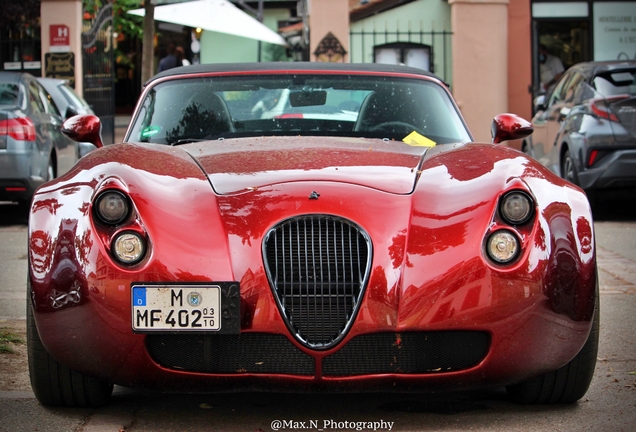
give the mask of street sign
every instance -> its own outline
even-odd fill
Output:
[[[74,53],[70,52],[66,53],[45,53],[45,64],[44,77],[57,78],[68,80],[71,87],[75,88],[75,64]]]
[[[61,24],[51,24],[50,27],[50,52],[70,52],[70,31],[68,26]]]

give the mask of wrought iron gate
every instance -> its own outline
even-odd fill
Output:
[[[400,44],[409,45],[417,44],[427,48],[430,54],[430,66],[429,71],[434,73],[448,83],[452,79],[451,56],[451,43],[452,31],[432,31],[390,30],[386,29],[382,30],[371,30],[350,31],[350,62],[355,63],[365,63],[376,62],[374,48],[391,45],[396,46]]]
[[[97,11],[91,11],[85,10],[84,16],[82,37],[83,61],[83,86],[84,96],[102,122],[102,137],[105,144],[114,143],[115,117],[115,83],[112,27],[113,19],[113,6],[111,2],[104,1],[101,8]]]

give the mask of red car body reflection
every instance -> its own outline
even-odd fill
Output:
[[[592,376],[577,376],[586,383],[574,393],[534,399],[525,385],[579,361],[582,350],[595,350],[596,267],[591,214],[585,194],[523,154],[503,146],[462,142],[425,147],[371,137],[303,136],[228,137],[176,146],[138,142],[106,146],[87,155],[66,175],[44,186],[35,194],[30,220],[30,294],[35,338],[58,364],[91,381],[104,395],[111,384],[176,391],[269,390],[387,390],[455,391],[506,385],[514,397],[521,402],[572,402],[583,395]],[[164,332],[133,332],[131,289],[135,284],[197,284],[218,282],[237,289],[239,334]],[[363,284],[356,299],[351,295],[345,317],[329,308],[345,294],[328,295],[313,287],[330,285],[307,258],[309,246],[320,247],[308,240],[284,259],[299,270],[278,273],[273,263],[282,252],[270,246],[274,227],[292,220],[292,229],[316,214],[321,218],[313,227],[334,223],[341,230],[352,228],[370,247],[358,270]],[[109,225],[100,219],[96,201],[105,191],[115,191],[126,199],[131,211],[124,221]],[[114,240],[123,232],[133,233],[146,242],[144,256],[130,265],[115,257]],[[509,262],[496,262],[488,252],[491,236],[504,231],[516,239],[518,250]],[[511,191],[527,197],[532,206],[529,219],[513,224],[500,207]],[[368,65],[352,72],[365,78],[381,74],[436,83],[433,77]],[[95,398],[83,404],[49,396],[35,371],[35,393],[44,404],[97,405],[105,398]],[[294,74],[341,74],[350,72],[344,64],[335,72],[327,66],[295,66]],[[508,117],[495,126],[495,136],[514,138],[519,125]],[[178,70],[162,75],[144,91],[148,97],[155,83],[188,80]],[[191,77],[235,73],[201,67]],[[323,337],[331,328],[323,316],[340,319],[335,336]],[[277,287],[288,273],[297,278],[286,293]],[[333,247],[336,257],[342,249],[347,261],[352,253],[342,242]],[[75,120],[76,128],[91,127],[92,121]],[[290,244],[306,233],[299,230],[286,240]],[[51,297],[66,299],[61,308],[51,304]],[[329,232],[318,241],[326,243],[336,234]],[[264,73],[271,75],[282,73],[275,66]]]

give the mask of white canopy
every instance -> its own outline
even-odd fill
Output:
[[[154,20],[171,23],[248,38],[284,46],[288,45],[283,37],[229,2],[224,0],[199,0],[193,1],[156,6],[154,12]],[[145,9],[128,10],[128,13],[140,16],[145,16]]]

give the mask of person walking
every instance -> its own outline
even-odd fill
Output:
[[[181,46],[177,46],[175,49],[175,54],[181,66],[186,66],[191,65],[191,63],[186,57],[185,59],[185,54],[184,50]]]
[[[167,55],[160,59],[157,72],[161,72],[181,65],[181,63],[178,59],[175,53],[175,45],[170,43],[167,47]]]

